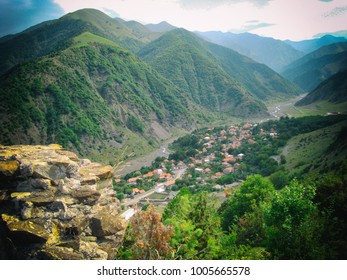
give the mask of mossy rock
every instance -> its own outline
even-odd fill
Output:
[[[20,165],[18,161],[14,160],[6,160],[4,161],[0,161],[0,174],[1,174],[8,177],[14,176],[14,175],[17,171],[18,170]]]

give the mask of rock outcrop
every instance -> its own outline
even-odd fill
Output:
[[[79,159],[74,153],[64,150],[58,145],[50,145],[48,146],[0,146],[0,252],[0,258],[15,259],[113,259],[121,243],[126,225],[124,219],[120,217],[120,205],[112,188],[112,167],[93,163],[86,159]]]

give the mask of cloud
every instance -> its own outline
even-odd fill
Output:
[[[54,19],[59,17],[63,15],[64,11],[60,7],[60,6],[54,3],[54,0],[0,0],[0,36],[2,36],[19,32],[31,26],[42,22],[48,20]]]
[[[188,8],[188,9],[192,8],[197,9],[208,9],[222,5],[227,4],[235,4],[243,2],[247,2],[252,4],[258,7],[262,7],[268,5],[269,2],[274,0],[179,0],[179,2],[183,8]]]
[[[343,6],[341,7],[337,7],[332,10],[328,12],[323,14],[323,17],[333,17],[338,16],[347,15],[347,6]]]
[[[251,21],[247,21],[245,25],[244,25],[239,29],[233,29],[229,30],[230,32],[237,33],[242,33],[252,31],[258,29],[267,27],[276,25],[274,24],[262,22],[260,22],[256,20],[249,20]]]

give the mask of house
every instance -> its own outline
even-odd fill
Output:
[[[171,186],[175,184],[175,180],[171,180],[173,179],[169,180],[164,184],[167,186]]]
[[[154,173],[153,172],[149,172],[145,174],[141,177],[146,178],[153,177],[154,175]]]
[[[133,177],[135,178],[129,178],[127,181],[128,184],[132,184],[132,185],[136,184],[138,179],[140,178],[137,177]]]
[[[167,179],[172,177],[172,175],[168,173],[164,173],[160,175],[159,178],[162,179]]]
[[[204,169],[200,168],[195,168],[195,171],[199,173],[204,173]]]
[[[234,172],[234,168],[232,167],[228,167],[224,169],[223,172],[225,174],[229,174]]]
[[[213,186],[213,188],[219,190],[223,189],[223,186],[219,185],[218,183],[217,185]]]
[[[156,169],[154,170],[153,171],[154,175],[159,175],[163,173],[163,170],[161,169]]]
[[[238,158],[242,160],[245,155],[242,153],[241,153],[237,155]]]
[[[236,162],[236,158],[235,158],[231,155],[227,155],[229,156],[225,157],[223,161],[226,162],[232,163]]]
[[[165,188],[163,187],[161,187],[155,190],[156,193],[161,193],[165,192]]]
[[[219,172],[218,172],[213,175],[217,178],[221,178],[219,177],[223,176],[223,173]]]
[[[133,196],[134,195],[139,193],[141,191],[137,188],[133,188],[132,191]]]
[[[135,210],[132,208],[127,209],[126,211],[121,214],[121,217],[125,219],[125,220],[129,220],[135,213]]]

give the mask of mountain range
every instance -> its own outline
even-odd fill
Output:
[[[282,71],[283,68],[290,63],[303,56],[305,54],[282,41],[271,38],[258,36],[258,35],[247,33],[236,34],[229,32],[224,33],[222,32],[210,31],[212,32],[198,32],[197,34],[203,38],[211,42],[234,50],[244,55],[249,57],[258,62],[265,64],[269,67],[278,72]]]
[[[97,10],[83,9],[66,15],[59,19],[42,23],[17,34],[0,38],[0,144],[47,144],[55,142],[98,161],[113,163],[117,157],[135,153],[143,154],[159,146],[164,136],[168,137],[178,130],[190,130],[195,127],[206,126],[215,121],[225,121],[235,118],[267,116],[266,103],[276,100],[284,100],[302,93],[302,89],[267,66],[230,48],[202,39],[201,35],[177,28],[165,22],[154,25],[143,25],[135,21],[125,21],[119,18],[112,18]],[[280,68],[303,54],[280,41],[258,38],[258,50],[262,41],[277,45],[274,57],[284,57],[287,49],[287,58],[280,61]]]
[[[288,65],[283,72],[282,75],[300,86],[304,91],[308,92],[314,89],[322,82],[338,72],[347,68],[347,42],[343,43],[337,43],[322,47],[315,51],[310,53]]]
[[[313,52],[318,49],[325,46],[337,43],[343,42],[347,42],[347,38],[343,37],[338,37],[330,35],[325,35],[320,38],[312,39],[308,40],[298,41],[285,40],[284,42],[298,50],[306,54]]]

